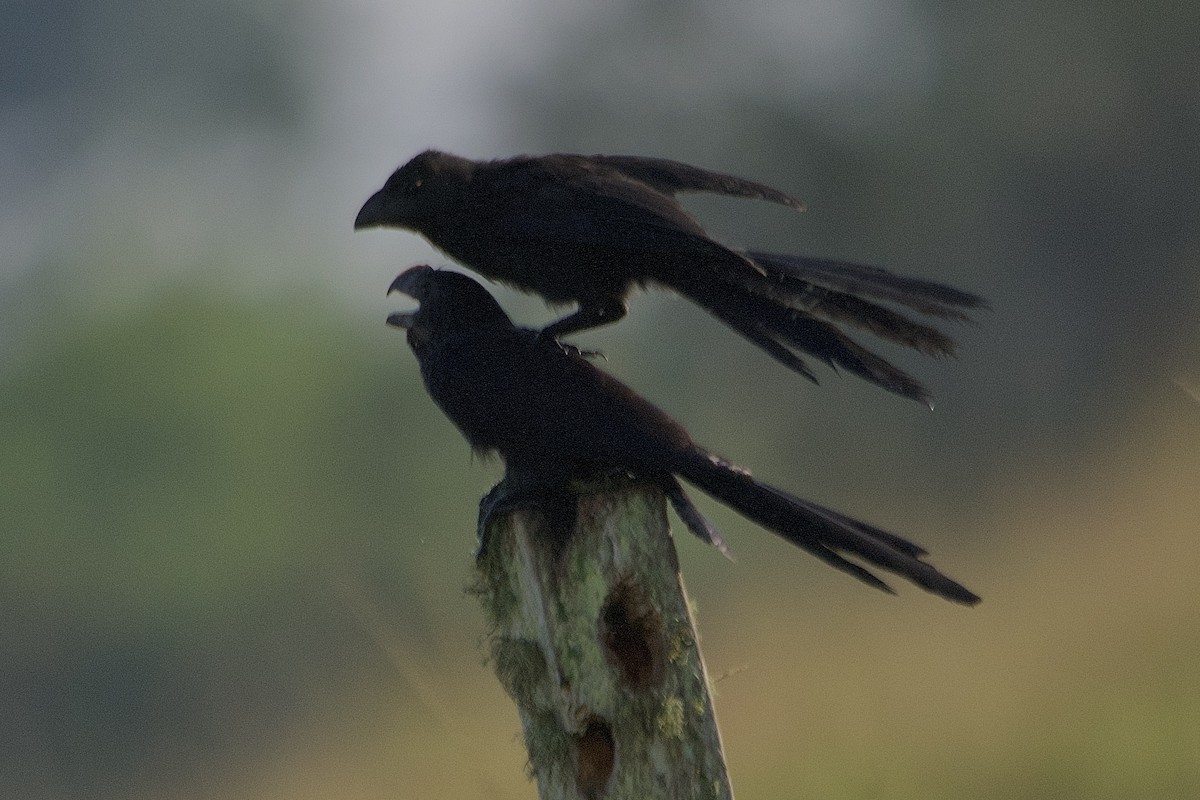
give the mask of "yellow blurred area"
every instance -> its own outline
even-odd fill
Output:
[[[1200,564],[1200,405],[1183,405],[1170,414],[1129,424],[1120,443],[1095,447],[1088,470],[1056,475],[1055,465],[1012,479],[992,509],[955,542],[975,541],[965,554],[943,543],[934,560],[985,596],[975,609],[954,607],[908,589],[895,599],[862,590],[809,593],[802,607],[792,586],[760,583],[741,566],[725,608],[700,607],[700,625],[734,784],[738,797],[1039,798],[1183,798],[1200,796],[1200,625],[1197,568]],[[477,659],[417,663],[383,633],[376,642],[391,653],[395,686],[348,687],[339,707],[297,729],[243,779],[194,797],[313,798],[446,797],[519,798],[536,794],[526,781],[515,710]],[[397,693],[419,700],[396,703]]]

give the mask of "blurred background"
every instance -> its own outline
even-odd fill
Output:
[[[567,4],[536,0],[410,2],[14,1],[0,13],[0,797],[25,798],[531,798],[516,713],[484,663],[481,613],[468,595],[476,502],[501,470],[476,458],[426,397],[402,335],[385,327],[388,281],[411,263],[447,261],[414,234],[350,230],[357,208],[397,165],[428,146],[478,158],[556,151],[657,154],[763,181],[808,200],[803,216],[765,203],[688,196],[686,204],[727,243],[866,262],[960,286],[990,298],[994,310],[957,329],[960,358],[936,363],[884,348],[934,388],[934,412],[823,369],[819,388],[791,374],[684,301],[661,293],[638,294],[624,323],[577,339],[608,354],[607,366],[684,422],[701,442],[781,486],[917,539],[940,567],[985,597],[977,609],[956,608],[906,585],[889,598],[838,574],[709,503],[739,559],[733,565],[685,535],[678,539],[686,582],[695,601],[734,784],[740,798],[1190,798],[1200,796],[1200,74],[1200,6],[1185,3],[1101,4],[662,0]],[[511,313],[529,326],[554,318],[540,301],[494,288]]]

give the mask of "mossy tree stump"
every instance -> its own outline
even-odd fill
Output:
[[[488,551],[479,564],[478,591],[489,620],[491,661],[501,682],[518,706],[532,772],[543,800],[594,798],[661,800],[732,797],[705,671],[668,526],[664,496],[655,487],[626,484],[619,489],[579,495],[574,530],[568,535],[550,529],[546,516],[536,511],[497,515],[484,533]]]

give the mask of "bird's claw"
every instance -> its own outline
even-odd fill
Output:
[[[551,340],[559,349],[563,353],[570,356],[579,357],[587,359],[598,358],[606,362],[608,360],[606,356],[602,351],[596,350],[588,350],[582,349],[572,344],[566,343],[556,340]]]
[[[545,515],[547,525],[555,539],[565,541],[574,527],[577,508],[575,495],[564,488],[555,487],[551,488],[513,487],[503,480],[494,486],[480,501],[477,522],[477,548],[475,554],[476,564],[481,563],[489,551],[489,537],[493,520],[498,515],[521,511],[537,510]]]
[[[607,357],[601,350],[586,350],[569,343],[560,340],[546,329],[539,330],[533,329],[522,329],[522,331],[534,341],[569,356],[588,359],[599,358],[607,362]]]

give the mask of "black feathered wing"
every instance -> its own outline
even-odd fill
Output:
[[[728,174],[710,170],[668,159],[637,156],[609,155],[593,155],[584,158],[611,167],[636,180],[651,186],[660,191],[672,195],[681,192],[705,192],[747,199],[759,199],[784,205],[802,211],[806,206],[801,200],[765,184]]]
[[[731,281],[763,274],[750,259],[715,242],[671,194],[612,169],[601,167],[582,157],[548,156],[542,158],[501,162],[479,179],[479,191],[485,196],[473,221],[487,220],[490,237],[551,256],[560,253],[586,267],[624,272],[631,283],[653,279],[671,285],[678,270],[723,274]]]

